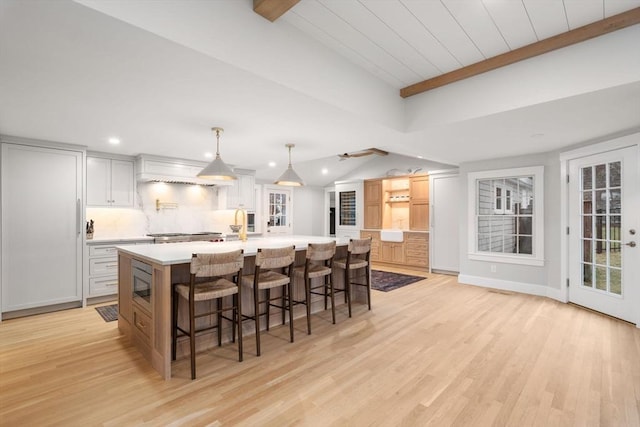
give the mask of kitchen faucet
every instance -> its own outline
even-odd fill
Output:
[[[247,215],[246,211],[242,208],[239,208],[235,210],[234,219],[234,224],[238,226],[238,213],[242,214],[241,218],[242,220],[241,228],[238,232],[238,236],[241,241],[246,241],[247,239],[246,227],[247,221]]]

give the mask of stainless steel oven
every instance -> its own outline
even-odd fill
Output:
[[[151,307],[152,283],[152,265],[133,259],[132,262],[132,274],[133,300],[143,307],[150,311]]]

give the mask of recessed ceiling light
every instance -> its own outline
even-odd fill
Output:
[[[213,158],[213,153],[209,152],[206,152],[204,155],[205,158]]]
[[[415,157],[419,158],[417,159],[423,159],[423,156],[419,155]]]
[[[277,164],[273,161],[270,161],[268,164],[269,167],[275,167],[276,165]]]
[[[322,174],[324,175],[328,174],[328,170],[327,168],[323,168],[321,171]]]
[[[115,137],[112,137],[108,139],[108,141],[110,144],[117,145],[121,143],[120,139]]]

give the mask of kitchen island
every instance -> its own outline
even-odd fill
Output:
[[[119,308],[118,327],[144,355],[164,379],[171,379],[171,313],[172,283],[187,283],[189,279],[189,266],[192,253],[218,253],[240,249],[244,249],[245,263],[242,274],[253,274],[254,262],[258,248],[274,248],[294,245],[296,249],[296,265],[303,265],[308,243],[325,243],[336,240],[337,246],[336,258],[345,257],[348,239],[313,236],[274,236],[266,238],[256,238],[245,241],[217,242],[193,242],[162,244],[150,244],[131,246],[118,246],[118,296]],[[244,292],[242,297],[243,313],[247,315],[253,315],[252,292]],[[301,280],[294,280],[294,300],[304,299],[304,285]],[[197,350],[213,346],[216,341],[211,337],[204,336],[196,342]],[[342,271],[334,269],[334,283],[341,289],[343,277]],[[321,297],[317,297],[312,304],[312,312],[325,309]],[[243,334],[254,333],[254,322],[247,321],[243,323]],[[177,358],[185,354],[186,346],[183,341],[178,341]],[[305,315],[304,306],[293,312],[296,318]],[[273,324],[278,324],[279,312],[272,315]],[[340,304],[343,298],[336,298],[336,305]],[[355,293],[352,299],[359,300]],[[181,307],[180,312],[186,313]]]

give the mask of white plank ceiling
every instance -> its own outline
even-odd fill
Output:
[[[302,0],[281,18],[397,88],[401,88],[568,31],[612,16],[640,6],[640,0]]]

